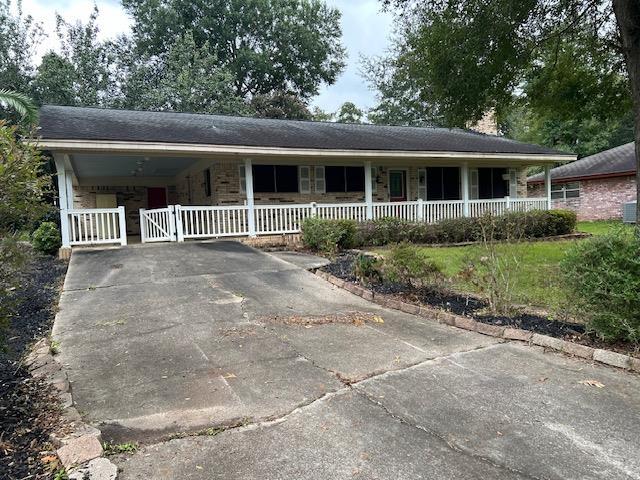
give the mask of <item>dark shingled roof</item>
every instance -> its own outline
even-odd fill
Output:
[[[104,140],[121,141],[181,143],[241,146],[327,149],[465,152],[555,155],[563,153],[549,148],[517,142],[504,138],[455,129],[346,124],[321,122],[263,119],[229,116],[163,112],[154,112],[56,106],[45,105],[40,110],[40,134],[43,139]]]
[[[610,176],[618,174],[622,174],[636,171],[635,146],[634,141],[581,159],[552,169],[551,172],[552,181],[568,179],[578,179],[584,177]],[[528,178],[528,182],[544,182],[544,173],[539,173]]]

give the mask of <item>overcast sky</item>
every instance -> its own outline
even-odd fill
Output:
[[[335,111],[344,101],[352,101],[362,108],[372,107],[375,103],[374,93],[369,91],[366,84],[359,74],[359,58],[361,54],[368,56],[384,53],[391,29],[391,16],[380,11],[380,2],[376,0],[326,0],[329,5],[336,7],[342,12],[343,42],[347,50],[348,57],[346,69],[334,85],[322,88],[319,96],[313,99],[313,104],[327,111]],[[59,13],[67,20],[87,20],[93,8],[93,2],[84,0],[23,0],[23,10],[42,23],[45,30],[49,35],[47,45],[43,45],[41,53],[49,49],[52,42],[56,42],[55,29],[55,12]],[[109,38],[129,30],[131,22],[123,10],[118,0],[95,0],[100,12],[99,23],[102,38]]]

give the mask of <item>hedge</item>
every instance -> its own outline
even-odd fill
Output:
[[[472,218],[467,217],[444,220],[434,224],[429,224],[422,222],[411,222],[391,217],[358,223],[344,220],[326,220],[313,218],[303,221],[302,234],[303,243],[309,248],[330,252],[338,249],[369,246],[379,246],[396,243],[441,244],[480,241],[485,240],[522,240],[554,236],[572,233],[577,225],[575,212],[560,210],[543,211],[538,210],[529,212],[512,212],[498,216],[486,215],[482,217]]]

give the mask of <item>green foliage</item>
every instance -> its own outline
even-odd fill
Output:
[[[51,255],[56,254],[61,245],[61,236],[57,225],[53,222],[43,222],[34,232],[32,236],[32,242],[35,249],[42,253]]]
[[[363,222],[358,225],[354,244],[362,246],[378,246],[406,242],[425,244],[444,244],[482,241],[485,235],[483,231],[483,223],[488,223],[481,218],[465,218],[447,219],[435,224],[428,224],[421,222],[410,222],[394,218],[383,218],[378,220]],[[492,230],[491,237],[498,241],[538,238],[567,234],[575,231],[576,221],[576,216],[573,212],[561,210],[546,211],[514,212],[499,216],[491,216],[489,225]]]
[[[8,125],[0,120],[0,236],[6,232],[15,232],[19,230],[31,230],[33,226],[50,208],[44,202],[46,193],[50,190],[50,176],[43,174],[44,160],[35,146],[21,141],[18,137],[17,127]]]
[[[37,108],[30,98],[23,94],[18,92],[4,89],[0,89],[0,106],[10,108],[14,110],[31,125],[35,124],[37,121],[38,113]]]
[[[352,102],[344,102],[336,113],[336,121],[343,123],[363,123],[364,112],[360,109]]]
[[[130,442],[115,444],[108,442],[103,443],[103,448],[105,455],[109,456],[119,454],[131,454],[135,453],[138,449],[138,445],[136,443]]]
[[[351,248],[354,244],[357,222],[349,220],[328,220],[316,218],[306,218],[302,225],[302,239],[303,243],[306,247],[326,253],[332,254],[340,249]]]
[[[630,231],[622,229],[612,234],[595,237],[575,244],[567,253],[561,264],[564,280],[573,295],[574,302],[579,312],[587,321],[587,326],[603,339],[609,341],[624,340],[640,344],[640,239]]]
[[[441,285],[443,278],[442,272],[439,266],[431,259],[427,256],[423,250],[416,246],[412,245],[403,244],[394,248],[384,256],[384,277],[390,281],[408,285],[415,288],[420,288],[433,287]]]
[[[295,120],[312,120],[312,113],[309,111],[307,103],[296,95],[292,93],[281,91],[277,91],[267,94],[258,94],[253,96],[250,104],[255,113],[255,116],[263,118],[288,119]]]
[[[123,0],[123,5],[133,19],[133,34],[137,51],[151,57],[168,52],[174,39],[191,31],[196,45],[201,49],[207,42],[212,54],[233,74],[236,93],[244,99],[256,94],[268,94],[274,91],[290,91],[305,99],[318,93],[319,86],[323,83],[332,84],[343,69],[345,52],[341,44],[340,12],[317,0],[249,0],[240,2],[233,0]]]
[[[16,301],[13,294],[15,290],[20,284],[20,273],[25,264],[28,257],[28,253],[25,245],[18,242],[16,236],[10,234],[6,234],[0,237],[0,351],[3,350],[6,342],[5,335],[12,314],[16,305]]]
[[[364,284],[375,283],[379,283],[382,281],[383,277],[381,269],[382,267],[382,261],[374,256],[370,255],[359,254],[356,258],[354,264],[354,274],[357,280]]]
[[[227,68],[223,67],[206,42],[201,46],[197,46],[190,31],[175,39],[167,51],[144,62],[140,62],[135,50],[124,55],[121,50],[121,59],[131,63],[124,69],[125,75],[123,81],[125,85],[123,104],[127,108],[227,114],[242,114],[249,113],[250,109],[236,93],[233,87],[233,75]]]

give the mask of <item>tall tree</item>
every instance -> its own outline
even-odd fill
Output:
[[[310,120],[312,116],[307,104],[295,94],[288,92],[277,91],[269,94],[260,94],[254,95],[250,103],[250,105],[256,117],[267,118],[301,120]]]
[[[60,44],[61,53],[50,52],[45,55],[39,67],[33,84],[34,96],[41,103],[59,103],[78,106],[109,106],[116,94],[116,85],[113,80],[110,69],[113,59],[109,43],[99,41],[97,23],[98,11],[96,7],[85,24],[79,22],[72,24],[57,15],[57,33]]]
[[[544,62],[544,53],[549,51],[550,46],[559,45],[569,36],[579,34],[590,49],[603,49],[612,59],[623,58],[632,97],[635,122],[636,158],[640,159],[640,3],[636,0],[526,0],[522,1],[502,0],[435,0],[417,3],[413,0],[382,0],[385,4],[400,8],[404,24],[403,34],[408,48],[402,52],[401,60],[420,92],[420,98],[434,107],[446,125],[462,126],[480,119],[487,110],[494,108],[500,113],[504,107],[510,105],[527,72],[540,63],[552,71],[556,66],[555,62]],[[640,193],[640,168],[638,168],[638,190]],[[640,208],[638,214],[640,233]]]
[[[352,102],[344,102],[336,113],[336,121],[342,123],[363,123],[364,112],[360,109]]]
[[[332,84],[344,67],[344,49],[341,44],[340,12],[336,9],[327,7],[321,0],[123,0],[123,5],[134,19],[133,34],[138,50],[147,55],[159,55],[167,52],[176,37],[191,31],[196,45],[200,48],[207,43],[220,62],[234,75],[234,85],[237,95],[248,99],[253,95],[284,91],[291,92],[305,99],[317,94],[320,84]]]
[[[221,66],[216,56],[211,52],[207,43],[198,48],[190,31],[176,39],[167,52],[149,57],[141,58],[128,48],[125,40],[120,43],[119,56],[121,61],[119,71],[123,74],[119,82],[122,86],[122,106],[129,108],[207,113],[236,114],[248,113],[249,109],[242,98],[235,94],[232,74],[225,68]]]

